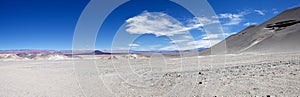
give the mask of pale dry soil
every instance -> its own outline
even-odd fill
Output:
[[[149,58],[137,59],[129,59],[119,56],[114,59],[87,59],[65,60],[15,60],[0,60],[0,97],[44,97],[48,96],[55,97],[108,97],[115,96],[119,97],[132,96],[167,96],[192,97],[197,96],[201,97],[224,96],[265,96],[293,97],[300,96],[300,53],[279,53],[277,54],[235,54],[227,55],[209,56],[174,58],[170,58],[157,55]]]

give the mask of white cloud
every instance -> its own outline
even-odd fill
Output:
[[[244,26],[256,25],[258,23],[250,22],[246,22],[248,23],[244,23]]]
[[[133,47],[137,47],[141,45],[137,44],[128,44],[128,46]]]
[[[180,35],[180,37],[177,37],[170,42],[169,41],[170,44],[157,47],[150,49],[167,50],[187,50],[201,48],[208,48],[216,44],[226,37],[232,34],[233,33],[215,34],[205,34],[198,40],[193,41],[193,37],[188,34],[188,31],[194,29],[201,29],[202,26],[213,24],[220,23],[218,19],[228,19],[228,21],[223,25],[237,25],[241,23],[243,19],[244,15],[249,14],[245,12],[241,12],[237,14],[227,13],[217,15],[219,16],[213,17],[194,17],[194,18],[187,21],[187,25],[186,26],[184,25],[180,22],[168,15],[164,13],[160,12],[148,12],[146,11],[141,14],[133,17],[126,20],[127,25],[126,26],[126,31],[131,34],[153,34],[157,36],[169,36]],[[135,47],[141,45],[135,44],[129,44],[129,46]],[[150,48],[146,48],[144,49],[148,49]]]
[[[182,37],[182,38],[186,39],[190,39],[194,38],[190,35],[185,35],[183,36]]]
[[[169,43],[179,43],[189,41],[185,39],[181,39],[183,40],[173,40]]]
[[[157,50],[191,50],[201,48],[208,48],[220,42],[221,41],[223,41],[218,39],[214,40],[210,40],[200,39],[202,40],[190,41],[184,41],[177,43],[164,46],[161,47]]]
[[[222,25],[229,25],[227,26],[232,25],[237,25],[241,23],[243,19],[241,19],[245,16],[244,15],[248,14],[246,12],[242,12],[237,14],[228,13],[220,14],[215,18],[224,19],[228,19],[230,20]]]
[[[246,11],[242,11],[238,13],[223,13],[213,17],[214,18],[220,19],[222,22],[223,27],[230,26],[238,25],[242,23],[245,19],[244,17],[249,14],[252,13],[256,13],[260,15],[265,15],[265,11],[261,10],[252,10],[254,11],[244,10]],[[245,26],[254,25],[257,23],[253,23],[249,22],[247,23],[242,24]],[[276,9],[272,10],[275,11],[275,10]],[[276,10],[277,12],[277,9]]]
[[[218,20],[214,18],[210,18],[210,19],[206,17],[195,17],[189,21],[192,23],[190,24],[194,25],[198,25],[203,26],[207,25],[212,24],[220,23],[219,20]]]
[[[197,48],[208,48],[220,42],[221,41],[223,40],[199,40],[197,41],[189,42],[188,45],[191,45],[196,47]]]
[[[166,46],[159,49],[160,50],[164,50],[162,51],[167,50],[179,50],[179,48],[175,45],[168,45],[170,46]]]
[[[126,19],[127,26],[126,24],[127,28],[126,31],[131,34],[153,34],[157,36],[173,36],[179,34],[188,34],[188,31],[203,26],[202,24],[189,25],[188,27],[185,26],[180,23],[182,22],[180,22],[168,15],[164,13],[160,12],[148,12],[146,11],[141,14],[137,16],[130,18],[127,21]]]
[[[224,36],[225,38],[230,36],[231,35],[238,33],[239,32],[231,32],[227,33],[224,33]]]
[[[183,37],[179,39],[172,40],[170,43],[174,43],[176,44],[164,46],[159,49],[160,50],[191,50],[199,48],[208,48],[218,43],[223,40],[226,35],[230,36],[229,35],[229,33],[225,33],[223,34],[203,34],[201,39],[199,40],[193,40],[189,39],[190,37],[183,38],[185,37]],[[231,36],[231,33],[230,34]]]
[[[135,48],[134,49],[134,50],[141,51],[146,51],[157,50],[163,45],[148,45],[146,46],[142,46]]]
[[[203,34],[202,37],[204,38],[201,38],[205,40],[210,39],[215,39],[222,38],[224,36],[221,34]]]
[[[280,12],[275,8],[272,9],[273,13],[274,14],[278,14]]]
[[[264,14],[265,16],[265,12],[261,10],[254,10],[254,12],[258,13],[258,14],[263,16]]]
[[[157,36],[169,36],[180,35],[180,37],[173,37],[176,38],[172,40],[169,45],[166,46],[154,47],[160,50],[185,50],[201,48],[206,48],[211,46],[211,44],[215,44],[215,41],[213,40],[204,39],[193,42],[193,37],[188,34],[188,31],[194,29],[201,29],[203,26],[212,24],[217,23],[219,23],[218,19],[214,18],[198,17],[196,17],[187,21],[188,22],[187,26],[185,26],[180,22],[164,13],[158,12],[148,12],[146,11],[141,14],[137,16],[130,18],[126,21],[127,25],[125,26],[127,27],[126,31],[131,34],[153,34]],[[220,36],[221,35],[214,36],[216,35],[210,34],[206,37],[209,37],[210,39],[219,38]],[[141,45],[135,44],[129,44],[129,46],[134,47],[140,46]],[[178,46],[179,48],[176,47]]]

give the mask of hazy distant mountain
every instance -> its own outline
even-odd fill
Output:
[[[41,50],[27,49],[22,49],[20,50],[0,50],[0,54],[72,54],[72,50]]]
[[[106,54],[110,54],[112,53],[105,52],[98,50],[96,50],[91,52],[79,53],[75,55],[99,55]]]
[[[210,54],[211,50],[216,49],[212,52],[217,53],[223,53],[224,49],[217,49],[220,48],[225,47],[227,53],[253,52],[267,53],[272,52],[290,52],[299,51],[300,49],[300,7],[299,7],[287,10],[276,16],[267,21],[262,24],[256,26],[254,25],[250,26],[236,34],[230,36],[221,42],[217,44],[211,48],[200,52],[200,54]]]

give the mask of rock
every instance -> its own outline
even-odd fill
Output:
[[[198,74],[202,75],[202,73],[200,71]]]
[[[202,84],[201,80],[199,83],[198,81],[198,84]]]

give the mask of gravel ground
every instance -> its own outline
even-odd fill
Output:
[[[189,97],[198,96],[254,96],[270,96],[291,97],[300,96],[300,53],[280,53],[276,54],[236,54],[217,56],[208,56],[177,58],[169,58],[158,55],[147,58],[128,59],[124,57],[118,56],[113,59],[87,59],[65,60],[0,60],[0,97],[43,97],[47,96],[60,97],[81,97],[85,96],[94,97],[104,96],[102,97],[115,96],[121,97],[128,96],[191,96]]]

